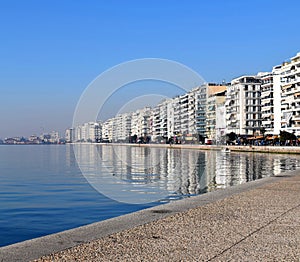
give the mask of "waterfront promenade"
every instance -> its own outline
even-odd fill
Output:
[[[299,261],[300,255],[300,171],[285,172],[280,176],[267,178],[206,194],[141,211],[76,229],[6,247],[0,249],[0,261],[27,261],[45,255],[47,255],[35,261],[230,261]]]

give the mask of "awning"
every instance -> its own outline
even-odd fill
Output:
[[[294,84],[285,84],[287,85],[282,85],[281,89],[283,90],[288,88],[292,86]]]
[[[273,140],[278,138],[278,136],[270,136],[265,139],[267,140]]]
[[[256,140],[263,139],[263,136],[257,136],[255,137],[250,137],[246,139],[248,140]]]

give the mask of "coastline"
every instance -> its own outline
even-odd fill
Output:
[[[251,146],[229,145],[209,145],[187,144],[171,144],[173,145],[165,144],[142,144],[120,143],[81,143],[84,144],[102,145],[113,146],[120,146],[143,147],[153,147],[160,148],[181,149],[206,150],[214,150],[218,151],[223,150],[227,148],[234,152],[244,152],[263,153],[267,153],[290,154],[300,154],[300,146]]]

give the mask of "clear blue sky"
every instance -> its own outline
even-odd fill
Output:
[[[78,1],[74,0],[52,1],[0,1],[0,137],[38,134],[42,131],[63,130],[71,125],[74,108],[81,94],[86,87],[98,74],[119,63],[138,58],[153,57],[175,60],[188,66],[203,76],[206,81],[213,82],[229,81],[234,77],[244,74],[255,74],[259,71],[269,71],[273,66],[286,60],[300,51],[299,19],[300,1],[277,1],[265,0],[237,1],[229,0],[201,1],[197,0],[185,1],[114,1]]]

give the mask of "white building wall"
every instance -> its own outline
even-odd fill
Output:
[[[109,119],[103,123],[102,128],[102,140],[105,141],[111,142],[113,137],[112,133],[113,119]]]
[[[225,105],[221,105],[223,106],[217,106],[216,109],[216,143],[218,144],[226,141],[223,141],[223,139],[226,134],[226,112]]]
[[[277,67],[274,67],[272,73],[273,71],[273,80],[274,106],[274,133],[275,135],[279,135],[280,134],[281,126],[281,87],[280,78],[281,66]]]
[[[167,105],[167,125],[168,135],[167,133],[168,138],[169,138],[173,137],[175,133],[173,132],[175,131],[174,126],[174,103],[173,99],[169,99]]]
[[[300,136],[300,52],[296,56],[291,58],[289,62],[283,63],[281,69],[281,100],[282,110],[281,129],[288,132],[293,133],[298,136]]]
[[[241,76],[241,77],[233,79],[230,86],[227,89],[226,104],[226,125],[227,133],[233,132],[239,135],[253,135],[257,133],[261,127],[261,106],[260,91],[261,93],[260,76]]]

